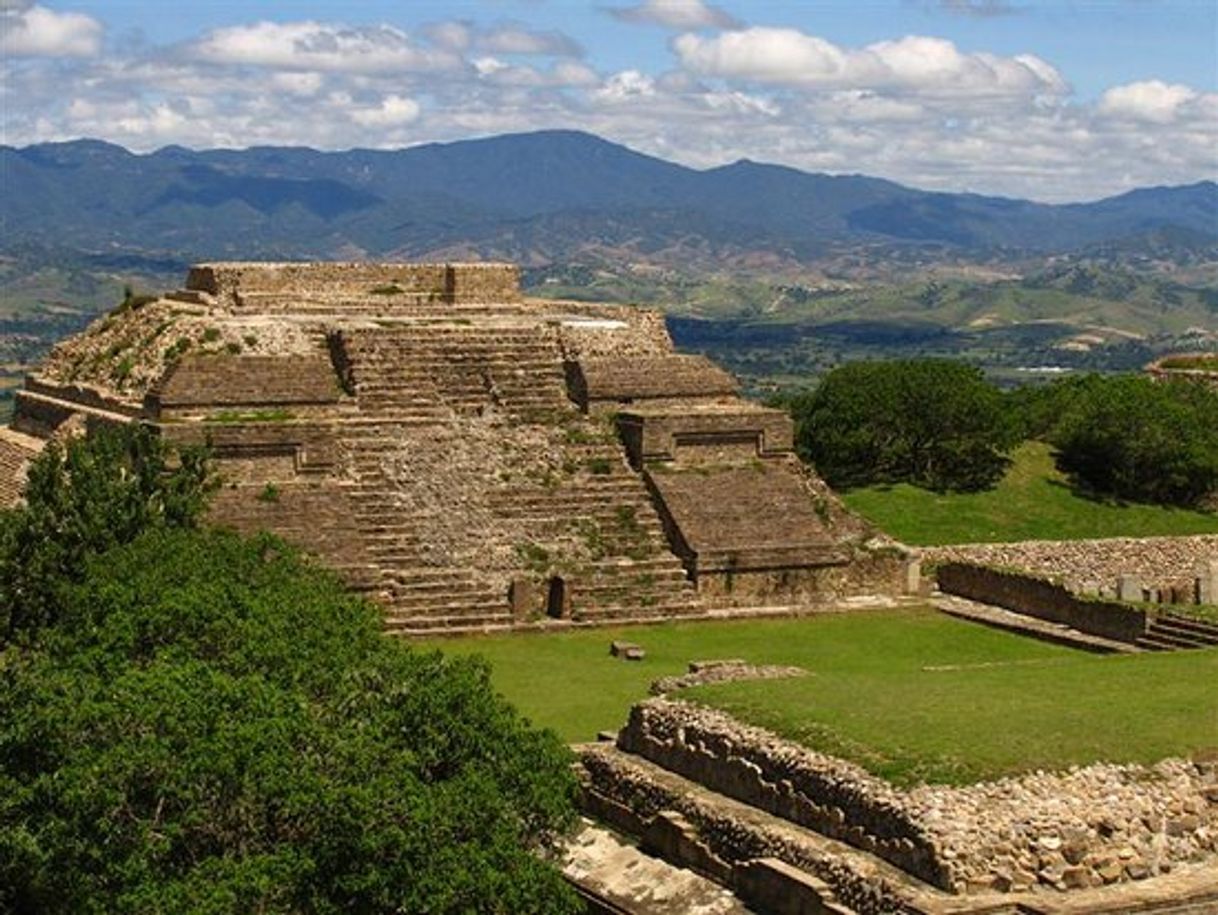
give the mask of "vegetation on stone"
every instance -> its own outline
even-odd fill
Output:
[[[851,363],[828,373],[811,393],[791,398],[791,410],[798,424],[797,439],[800,452],[833,487],[845,488],[880,483],[907,482],[938,491],[974,491],[994,485],[1009,463],[1007,454],[1018,441],[1018,431],[1005,407],[1001,393],[984,379],[980,371],[957,361],[934,359]]]

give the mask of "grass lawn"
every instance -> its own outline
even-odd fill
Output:
[[[918,781],[966,782],[1034,768],[1055,769],[1095,761],[1148,762],[1218,745],[1218,650],[1118,657],[1095,656],[962,622],[929,610],[866,612],[789,620],[677,623],[543,635],[511,635],[427,643],[454,653],[481,653],[492,663],[495,686],[536,724],[551,727],[569,741],[587,741],[600,729],[617,729],[654,678],[682,672],[690,659],[741,657],[755,663],[794,664],[813,672],[807,678],[717,685],[683,693],[815,747],[853,760],[900,784]],[[616,637],[643,644],[647,658],[637,663],[610,658],[607,646]]]
[[[1029,441],[1014,453],[1015,460],[1004,479],[993,490],[977,493],[938,494],[908,485],[862,488],[843,494],[845,504],[896,538],[913,545],[935,545],[956,543],[1136,536],[1207,534],[1218,533],[1218,514],[1138,504],[1119,504],[1092,500],[1076,493],[1054,466],[1048,445]]]

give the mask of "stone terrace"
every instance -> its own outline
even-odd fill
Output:
[[[702,357],[675,355],[659,314],[641,309],[524,299],[515,267],[499,264],[214,264],[192,267],[185,288],[141,308],[115,312],[59,347],[16,398],[15,427],[26,435],[0,442],[6,485],[14,487],[17,460],[76,414],[108,422],[149,421],[172,441],[210,443],[225,483],[212,510],[215,519],[243,530],[269,528],[317,555],[384,605],[390,631],[416,633],[704,615],[747,602],[786,611],[860,594],[901,592],[909,559],[869,543],[867,530],[792,458],[790,418],[738,399],[734,379]]]

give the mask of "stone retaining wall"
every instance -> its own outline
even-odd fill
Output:
[[[1064,586],[1030,574],[965,563],[953,562],[937,566],[936,573],[939,587],[942,591],[979,602],[998,606],[1052,622],[1064,624],[1080,631],[1118,641],[1133,643],[1146,632],[1146,612],[1119,602],[1085,598],[1074,595]]]
[[[585,792],[584,805],[589,814],[627,833],[643,837],[646,843],[681,863],[742,889],[751,879],[743,872],[756,860],[779,859],[829,884],[836,899],[858,915],[891,915],[910,911],[898,889],[873,874],[853,868],[850,863],[830,854],[818,854],[787,835],[747,822],[690,794],[675,792],[653,781],[627,758],[608,754],[591,745],[581,752],[581,761],[592,789]],[[657,835],[665,824],[678,836]],[[674,813],[686,823],[675,822]]]
[[[1103,594],[1114,592],[1119,576],[1136,575],[1146,584],[1161,587],[1170,583],[1191,580],[1203,561],[1218,560],[1218,534],[1181,537],[1121,538],[1063,541],[1029,541],[1009,543],[972,544],[927,548],[923,550],[924,561],[930,563],[962,562],[995,567],[1020,569],[1067,584],[1073,592],[1092,591]]]
[[[1218,763],[1167,759],[1153,766],[1097,764],[1060,773],[1038,772],[965,787],[926,785],[903,791],[850,763],[809,750],[715,710],[657,697],[636,706],[618,740],[619,747],[722,793],[877,855],[936,886],[953,892],[1022,891],[1039,884],[1061,889],[1089,887],[1158,875],[1180,862],[1201,860],[1218,855]]]

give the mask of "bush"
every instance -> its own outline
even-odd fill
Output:
[[[248,541],[228,533],[158,527],[85,563],[80,581],[60,591],[61,611],[34,648],[8,648],[0,662],[0,910],[22,912],[559,912],[574,911],[572,896],[557,872],[536,855],[571,821],[574,786],[568,752],[551,733],[533,731],[492,689],[485,663],[417,652],[381,635],[379,613],[270,536]]]
[[[148,529],[194,526],[215,484],[208,471],[204,449],[173,449],[146,427],[131,426],[97,428],[90,436],[73,440],[65,447],[53,440],[29,467],[24,506],[3,514],[0,535],[0,644],[54,621],[59,589],[79,579],[88,557],[129,541]]]
[[[797,426],[797,448],[832,486],[843,488],[880,483],[906,482],[933,490],[979,490],[994,485],[1009,464],[1008,453],[1021,438],[999,391],[986,381],[979,370],[948,359],[919,359],[850,363],[829,372],[812,392],[792,398],[791,407]]]
[[[1157,383],[1143,376],[1118,376],[1091,380],[1063,413],[1048,439],[1058,450],[1056,460],[1059,468],[1096,493],[1130,500],[1182,506],[1197,506],[1218,490],[1218,395],[1201,386],[1183,382]]]

